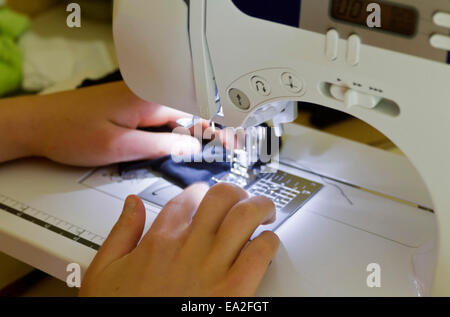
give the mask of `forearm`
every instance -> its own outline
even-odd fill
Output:
[[[5,99],[0,99],[0,163],[16,159],[33,156],[44,157],[61,162],[61,156],[82,156],[73,165],[83,165],[85,153],[81,150],[86,143],[91,143],[95,140],[100,141],[93,145],[89,145],[87,150],[92,154],[103,145],[101,141],[107,142],[105,135],[109,132],[106,126],[111,124],[108,117],[108,108],[114,108],[113,104],[125,106],[134,104],[139,101],[128,89],[123,82],[118,82],[107,85],[103,85],[46,95],[34,95]],[[98,96],[102,98],[105,113],[99,113],[100,104]],[[79,149],[81,153],[74,153]]]
[[[39,104],[42,100],[39,98],[21,97],[19,98],[0,99],[0,163],[7,161],[29,156],[35,155],[32,143],[33,137],[37,137],[36,130],[36,115],[39,110]]]

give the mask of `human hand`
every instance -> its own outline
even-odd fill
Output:
[[[201,150],[200,142],[196,139],[189,136],[170,133],[154,133],[135,130],[139,127],[160,126],[174,123],[177,119],[191,116],[182,112],[156,104],[143,101],[134,95],[123,82],[97,86],[51,95],[35,97],[38,102],[33,109],[34,113],[31,127],[29,126],[32,151],[32,155],[43,156],[61,163],[80,166],[92,166],[105,165],[119,162],[155,158],[170,154],[173,147],[183,152],[178,154],[196,153]]]
[[[275,207],[272,201],[264,197],[249,197],[244,190],[234,185],[222,183],[214,186],[207,193],[208,187],[204,184],[193,185],[167,204],[160,213],[149,230],[139,243],[143,231],[145,219],[145,208],[141,200],[135,196],[128,197],[122,214],[85,274],[79,296],[253,296],[278,248],[279,239],[273,232],[267,231],[248,243],[249,238],[260,224],[273,222],[275,218]]]

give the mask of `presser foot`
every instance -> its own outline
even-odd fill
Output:
[[[237,169],[232,168],[230,172],[220,178],[213,177],[212,181],[216,183],[220,183],[225,182],[234,184],[243,188],[247,188],[248,187],[258,180],[261,174],[275,173],[279,170],[274,168],[269,165],[261,165],[263,166],[255,167],[250,169],[246,169],[244,173],[243,168]]]

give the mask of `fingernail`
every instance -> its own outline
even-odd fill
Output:
[[[197,185],[204,189],[209,189],[210,187],[208,183],[204,182],[200,182],[195,184]]]
[[[132,210],[136,207],[137,203],[137,201],[136,197],[132,196],[130,196],[126,199],[125,203],[125,207],[124,210]]]
[[[196,183],[188,187],[191,189],[196,193],[201,194],[202,196],[206,194],[206,193],[210,188],[209,184],[204,182],[198,182],[200,183]]]

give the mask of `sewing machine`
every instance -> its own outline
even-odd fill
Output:
[[[381,2],[381,29],[368,28],[361,17],[370,1],[307,0],[289,1],[275,6],[272,1],[205,0],[120,0],[115,3],[114,22],[115,40],[121,71],[129,87],[142,98],[170,106],[229,127],[252,127],[271,119],[277,134],[283,134],[284,144],[279,161],[278,172],[291,177],[297,177],[322,187],[274,227],[281,240],[281,246],[256,295],[275,296],[329,295],[378,296],[450,295],[450,232],[446,228],[450,222],[450,199],[447,193],[450,186],[450,151],[441,140],[446,134],[450,112],[449,21],[450,5],[448,1],[401,1]],[[0,247],[2,251],[63,280],[67,278],[66,264],[75,262],[86,268],[119,215],[127,194],[140,194],[152,188],[166,188],[172,195],[182,190],[171,183],[168,188],[159,174],[149,171],[122,178],[114,165],[93,170],[64,167],[44,160],[28,159],[0,166]],[[286,101],[308,101],[348,113],[367,122],[385,134],[406,154],[409,159],[311,129],[289,124],[297,116],[294,104]],[[160,203],[147,201],[146,230],[161,210]],[[380,285],[370,284],[373,267],[379,270]],[[278,17],[286,15],[290,17],[287,21]]]
[[[371,1],[312,0],[294,1],[270,7],[270,1],[232,1],[228,0],[152,1],[139,0],[134,2],[118,1],[116,8],[115,35],[119,61],[126,82],[135,93],[145,99],[164,104],[219,123],[225,126],[250,127],[269,120],[273,121],[277,130],[282,131],[280,124],[295,120],[295,111],[285,104],[276,101],[289,100],[308,101],[346,112],[369,123],[390,138],[407,156],[423,178],[431,196],[438,223],[434,233],[436,240],[426,247],[429,254],[411,261],[416,270],[411,276],[423,290],[430,288],[434,257],[437,257],[432,288],[436,295],[450,295],[450,232],[447,228],[450,223],[450,179],[449,148],[439,141],[448,134],[447,122],[450,114],[450,68],[447,64],[450,58],[450,1],[381,1],[379,8],[380,27],[368,27],[368,12]],[[273,23],[280,15],[275,8],[292,7],[283,12],[288,15],[294,13],[293,25]],[[251,12],[262,12],[263,17],[255,17]],[[290,230],[303,230],[300,226]],[[426,257],[427,267],[422,267]]]

